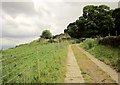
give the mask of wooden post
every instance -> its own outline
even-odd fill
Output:
[[[24,83],[26,83],[26,71],[25,73],[26,69],[25,68],[24,73]]]
[[[38,70],[38,81],[40,81],[40,71],[39,60],[38,53],[38,49],[37,52],[37,58]]]

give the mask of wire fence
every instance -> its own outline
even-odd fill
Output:
[[[24,67],[23,70],[18,73],[13,77],[7,81],[7,83],[11,82],[13,80],[17,77],[18,77],[18,75],[23,73],[27,70],[31,70],[27,68],[30,67],[33,65],[32,63],[31,66],[29,64],[28,67]],[[26,82],[25,78],[24,80],[24,84]]]
[[[6,75],[2,76],[3,79],[4,77],[8,76],[10,74],[15,71],[13,70]],[[21,61],[17,62],[16,64],[20,64],[21,63]],[[23,60],[28,57],[30,58],[29,56],[23,58]],[[5,65],[2,69],[7,66]],[[15,63],[14,61],[13,63]],[[8,66],[8,65],[7,65]]]
[[[8,81],[6,81],[6,83],[9,83],[10,81],[14,80],[16,77],[18,77],[19,74],[23,73],[26,69],[29,69],[26,66],[29,66],[30,63],[28,63],[26,65],[23,66],[24,67],[23,70],[17,73],[17,72],[16,75],[11,78]],[[15,72],[16,68],[13,69],[12,71],[6,74],[6,75],[2,76],[2,80],[6,77],[8,78],[9,75]],[[31,62],[33,62],[34,58],[31,59]],[[18,63],[21,64],[22,67],[21,61]],[[29,59],[30,57],[27,56]],[[26,62],[28,61],[26,60]],[[23,63],[25,62],[25,61]],[[32,56],[31,56],[32,57]],[[29,60],[30,61],[30,60]],[[20,66],[19,66],[20,67]]]
[[[2,75],[1,75],[1,79],[3,83],[3,80],[5,77],[8,77],[12,73],[14,72],[15,68],[13,69],[10,72],[7,73],[4,73],[5,75],[4,76],[2,71],[4,71],[4,69],[7,69],[7,68],[13,68],[11,67],[12,65],[17,64],[18,65],[19,64],[20,65],[22,61],[25,60],[26,58],[32,57],[32,56],[28,56],[31,55],[31,53],[27,54],[26,53],[25,54],[23,53],[23,54],[20,54],[26,57],[15,56],[14,54],[12,54],[13,56],[10,56],[6,58],[6,55],[5,58],[4,58],[1,56],[0,60],[1,66],[0,66],[0,71]],[[8,83],[14,79],[18,76],[18,74],[22,73],[22,72],[24,72],[25,69],[27,69],[25,66],[24,70],[18,73],[14,77],[7,81]],[[15,39],[5,38],[7,40],[11,42],[14,42],[14,43],[20,43],[20,41],[14,40]],[[13,62],[9,63],[7,65],[2,65],[3,62],[8,61],[9,62],[11,58]],[[5,46],[2,45],[2,47],[1,50],[6,49],[4,48]],[[13,47],[12,46],[10,46],[11,44],[8,43],[7,46]],[[2,41],[2,44],[4,43],[4,41]],[[6,47],[9,48],[9,47]],[[18,61],[20,61],[18,62]],[[14,46],[13,46],[14,47]],[[1,53],[2,53],[2,52]],[[32,61],[32,60],[31,61]],[[28,65],[29,66],[29,65]]]
[[[9,66],[17,61],[18,58],[19,58],[19,62],[21,59],[25,60],[23,59],[28,58],[31,53],[30,54],[26,54],[23,56],[27,55],[27,57],[21,57],[20,59],[20,57],[16,58],[15,59],[13,62],[9,63],[6,65],[1,67],[0,70],[2,67],[2,69]],[[9,60],[9,57],[8,59],[6,58],[5,60]],[[10,57],[13,58],[15,57]],[[22,55],[23,55],[23,54],[22,53]]]
[[[15,56],[13,53],[13,55],[6,58],[2,58],[0,59],[0,63],[7,61],[9,61],[11,58],[13,62],[9,63],[6,65],[2,65],[2,67],[0,69],[3,70],[8,68],[6,67],[10,68],[13,68],[10,72],[6,73],[4,72],[5,75],[2,75],[1,79],[3,80],[2,82],[7,83],[11,82],[18,77],[18,75],[26,72],[26,70],[30,71],[28,70],[31,69],[33,64],[31,64],[31,67],[28,62],[27,64],[23,66],[23,70],[22,71],[18,70],[20,71],[16,73],[15,74],[12,78],[9,78],[9,75],[15,72],[16,68],[10,66],[12,66],[13,65],[14,67],[14,63],[15,64],[19,65],[19,67],[23,65],[21,64],[25,62],[25,58],[26,59],[30,58],[31,58],[31,61],[32,62],[36,61],[34,62],[37,63],[38,67],[37,66],[38,70],[38,78],[40,75],[39,71],[40,71],[39,63],[40,65],[39,61],[41,61],[37,58],[35,58],[35,61],[34,58],[32,59],[31,57],[33,57],[33,56],[28,56],[32,54],[32,51],[31,53],[29,52],[27,53],[20,54],[22,55],[22,57],[18,56]],[[54,56],[55,55],[54,52],[56,48],[54,45],[54,42],[53,44],[53,48],[51,49],[54,49],[49,51],[53,53],[52,55]],[[60,48],[60,41],[57,45],[58,49]],[[36,56],[37,55],[38,57],[38,49],[36,47],[36,50],[37,52],[34,53],[37,53]],[[6,78],[6,77],[10,80],[7,80],[4,82],[4,78]],[[49,54],[45,54],[47,55],[43,55],[45,56],[49,56]],[[24,77],[24,81],[21,82],[26,82],[25,78]],[[11,40],[10,38],[9,40]],[[16,40],[15,42],[17,42]],[[42,50],[42,47],[41,48]],[[24,56],[26,57],[23,57]],[[27,60],[26,61],[27,63]],[[40,81],[40,78],[39,79]]]
[[[28,65],[25,65],[28,67],[24,67],[22,71],[19,72],[14,76],[7,81],[5,82],[7,83],[11,82],[13,80],[17,77],[19,76],[17,75],[24,73],[27,69],[29,71],[31,66],[31,69],[33,64],[32,63],[30,67],[29,63]],[[40,61],[38,58],[38,57],[31,59],[31,62],[35,61],[35,63],[36,63],[38,67],[37,66],[38,70],[38,76],[40,77],[40,72],[39,74],[40,68],[39,64],[40,65],[39,61]],[[1,79],[3,80],[3,78],[8,76],[10,76],[8,75],[14,72],[14,70],[12,71],[7,74],[3,76],[2,77]],[[27,81],[24,79],[24,82],[22,81],[24,83]],[[48,56],[48,54],[47,54],[43,56]],[[28,68],[29,66],[29,70]],[[40,78],[38,79],[40,80]],[[14,67],[14,69],[15,69],[15,68]]]

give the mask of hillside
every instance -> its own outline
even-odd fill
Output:
[[[56,43],[42,43],[37,40],[34,41],[28,44],[18,46],[14,48],[12,48],[2,51],[2,61],[1,59],[2,65],[2,69],[1,67],[3,74],[2,72],[3,83],[38,83],[39,82],[43,83],[48,82],[46,83],[53,82],[51,83],[63,82],[65,73],[65,63],[64,65],[66,58],[67,54],[67,50],[66,48],[67,44],[66,42]],[[45,40],[44,42],[46,42]]]

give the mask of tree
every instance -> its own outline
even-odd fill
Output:
[[[77,33],[78,35],[77,31],[78,33],[78,29],[76,24],[75,23],[75,22],[71,23],[66,27],[68,28],[64,30],[64,32],[69,34],[71,37],[78,38]]]
[[[52,38],[52,35],[50,31],[48,30],[44,30],[42,33],[41,38],[49,39]]]
[[[117,9],[113,10],[112,15],[113,18],[115,18],[115,22],[114,20],[115,26],[115,31],[117,32],[116,35],[120,35],[120,8],[115,8]]]
[[[110,7],[109,7],[105,5],[96,6],[92,5],[87,5],[89,6],[85,6],[83,9],[83,15],[86,20],[88,20],[88,24],[87,22],[86,27],[88,30],[87,29],[88,33],[86,34],[90,35],[93,34],[93,36],[99,34],[101,36],[105,36],[110,35],[110,33],[114,28],[114,19],[112,17]]]
[[[86,38],[92,37],[96,37],[98,35],[104,37],[109,35],[110,37],[111,33],[113,36],[114,26],[115,26],[114,22],[114,18],[112,16],[112,10],[109,9],[111,8],[105,5],[96,6],[92,5],[88,5],[84,7],[83,10],[83,15],[78,18],[80,19],[78,19],[74,22],[69,24],[67,27],[68,28],[64,30],[65,34],[66,32],[72,37],[77,38],[88,37]],[[118,10],[117,12],[118,13],[117,15],[113,14],[119,19],[116,19],[116,26],[118,33],[119,31],[119,29],[118,28],[120,24],[119,21],[120,23],[120,18],[118,17],[116,16],[118,16],[120,12]]]

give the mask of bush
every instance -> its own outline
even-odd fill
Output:
[[[76,43],[80,43],[84,41],[85,39],[86,38],[82,38],[78,39],[75,39],[75,41]]]
[[[109,45],[115,47],[116,47],[120,46],[120,36],[115,37],[117,36],[108,36],[110,37],[106,37],[99,40],[99,44],[104,45]]]
[[[70,42],[68,43],[75,44],[76,44],[76,41],[72,39],[68,41]]]
[[[52,33],[48,30],[43,30],[41,37],[41,38],[48,39],[52,38]]]
[[[96,44],[97,46],[97,40],[96,39],[88,38],[82,42],[82,47],[86,49],[89,49],[95,46]]]
[[[49,41],[47,42],[52,43],[57,43],[57,41],[53,39],[49,39]]]

